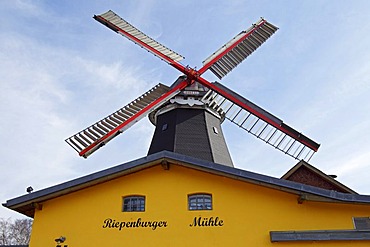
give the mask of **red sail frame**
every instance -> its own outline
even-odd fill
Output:
[[[234,43],[230,46],[228,47],[222,52],[215,57],[210,61],[207,63],[200,69],[198,71],[199,74],[202,74],[207,70],[216,62],[226,54],[232,50],[234,48],[242,41],[252,34],[252,33],[266,22],[266,20],[262,20],[262,22],[258,24],[258,25],[254,27],[249,31],[239,38],[239,40]]]
[[[102,146],[108,141],[113,138],[114,138],[116,134],[120,132],[123,129],[131,124],[133,124],[135,120],[136,120],[143,115],[144,115],[163,104],[167,100],[175,95],[183,89],[188,85],[188,81],[183,81],[175,87],[171,89],[171,90],[164,94],[148,105],[139,111],[124,122],[110,131],[98,140],[91,144],[80,152],[79,151],[79,155],[85,157],[85,158]]]

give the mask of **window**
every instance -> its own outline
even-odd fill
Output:
[[[355,229],[358,230],[366,230],[370,229],[370,217],[355,217],[353,218]]]
[[[163,131],[164,131],[168,129],[168,125],[166,122],[164,125],[163,123],[162,130]]]
[[[128,196],[123,198],[123,212],[132,212],[145,211],[145,197],[143,196]]]
[[[188,209],[191,210],[212,210],[212,195],[208,194],[193,194],[188,196]]]

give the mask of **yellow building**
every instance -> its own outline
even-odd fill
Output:
[[[243,246],[369,246],[370,242],[369,218],[370,214],[370,196],[359,195],[328,190],[295,182],[275,178],[166,151],[163,151],[143,158],[7,201],[4,206],[34,218],[30,247],[55,246],[55,240],[61,237],[61,246]]]

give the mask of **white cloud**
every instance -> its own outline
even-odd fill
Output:
[[[67,49],[55,49],[41,41],[18,34],[6,33],[5,38],[0,41],[0,46],[7,48],[0,53],[0,58],[3,62],[0,68],[0,96],[1,100],[0,111],[2,116],[0,138],[5,144],[0,151],[2,159],[0,169],[0,178],[3,184],[13,184],[6,190],[1,191],[0,198],[10,198],[24,193],[27,186],[32,185],[36,190],[59,183],[80,175],[79,167],[75,167],[76,161],[73,152],[63,140],[77,130],[84,128],[85,116],[93,117],[96,110],[104,112],[117,110],[117,105],[122,106],[143,92],[149,85],[142,79],[149,74],[140,75],[130,67],[125,67],[119,62],[107,64],[92,61],[82,57]],[[99,114],[99,118],[104,118],[105,114]]]

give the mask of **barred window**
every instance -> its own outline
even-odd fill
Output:
[[[210,194],[191,194],[193,195],[188,195],[188,209],[191,210],[212,210],[212,195]]]
[[[122,211],[125,212],[136,212],[145,211],[145,197],[143,196],[128,196],[123,198],[123,207]]]

